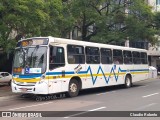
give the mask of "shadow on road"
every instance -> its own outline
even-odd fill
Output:
[[[2,84],[0,84],[0,88],[7,87],[8,87],[8,85]]]
[[[125,88],[125,90],[129,89],[133,89],[134,88],[144,86],[142,85],[134,85],[130,88],[126,88],[122,85],[119,85],[115,86],[110,86],[97,88],[93,88],[80,91],[79,96],[87,95],[92,94],[97,94],[107,92],[111,92],[117,90],[124,90]]]
[[[87,95],[98,94],[108,92],[117,91],[124,90],[135,89],[135,88],[143,86],[144,85],[141,85],[137,84],[139,85],[134,85],[130,88],[126,89],[126,87],[125,89],[123,85],[113,86],[109,86],[105,87],[97,88],[88,89],[80,91],[78,98],[79,97]],[[41,99],[41,100],[36,100],[37,96],[36,96],[32,94],[18,94],[16,95],[16,99],[21,101],[24,100],[22,101],[26,101],[30,102],[34,100],[39,101],[54,100],[63,99],[68,98],[65,93],[61,93],[59,94],[45,95],[38,95],[38,97],[40,96],[42,97],[42,100],[41,98],[37,98],[39,99]],[[7,85],[0,85],[0,89],[4,88],[3,89],[6,87],[7,88],[9,88],[9,86],[7,87]],[[46,99],[45,100],[46,96],[51,96],[55,98],[52,99]],[[59,97],[60,95],[64,95],[64,97]]]

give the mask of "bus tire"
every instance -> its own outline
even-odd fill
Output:
[[[71,79],[70,83],[69,81],[69,86],[67,95],[70,97],[76,97],[78,95],[79,91],[79,85],[77,80],[75,79]]]
[[[125,78],[125,82],[124,87],[126,88],[130,88],[132,85],[132,81],[130,76],[128,74]]]

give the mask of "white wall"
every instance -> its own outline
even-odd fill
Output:
[[[149,3],[147,4],[153,7],[152,10],[153,12],[158,11],[160,11],[160,5],[156,5],[156,0],[148,0],[147,2]]]

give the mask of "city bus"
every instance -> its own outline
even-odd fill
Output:
[[[23,39],[18,42],[15,51],[12,75],[13,73],[12,88],[13,93],[24,93],[38,95],[46,95],[58,93],[67,93],[70,97],[74,97],[78,95],[79,91],[85,89],[101,87],[117,85],[123,85],[127,88],[131,87],[133,83],[142,80],[147,79],[149,74],[147,51],[143,49],[141,49],[112,45],[75,40],[59,38],[48,36],[50,37],[36,37]]]

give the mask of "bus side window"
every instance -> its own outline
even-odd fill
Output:
[[[54,69],[55,68],[64,66],[65,64],[64,49],[63,47],[54,46],[50,46],[50,53],[49,60],[50,58],[49,63],[50,61],[49,65],[49,69]]]
[[[147,58],[147,53],[143,52],[141,54],[141,63],[143,64],[147,64],[148,63]]]
[[[85,49],[86,55],[86,63],[91,64],[99,64],[100,62],[100,55],[99,48],[97,47],[88,47],[88,45]]]
[[[122,50],[115,50],[114,48],[113,53],[113,63],[116,64],[123,64],[123,59]]]
[[[132,64],[133,63],[132,60],[132,55],[131,51],[128,51],[124,50],[123,53],[124,60],[124,64]]]
[[[104,64],[111,64],[112,62],[112,53],[111,49],[105,48],[101,48],[100,52],[101,50],[101,63]]]
[[[67,49],[68,63],[71,64],[84,64],[85,62],[84,47],[83,46],[75,45],[67,45]]]
[[[141,64],[141,60],[140,53],[138,52],[133,51],[132,53],[133,55],[133,63],[136,64]]]

